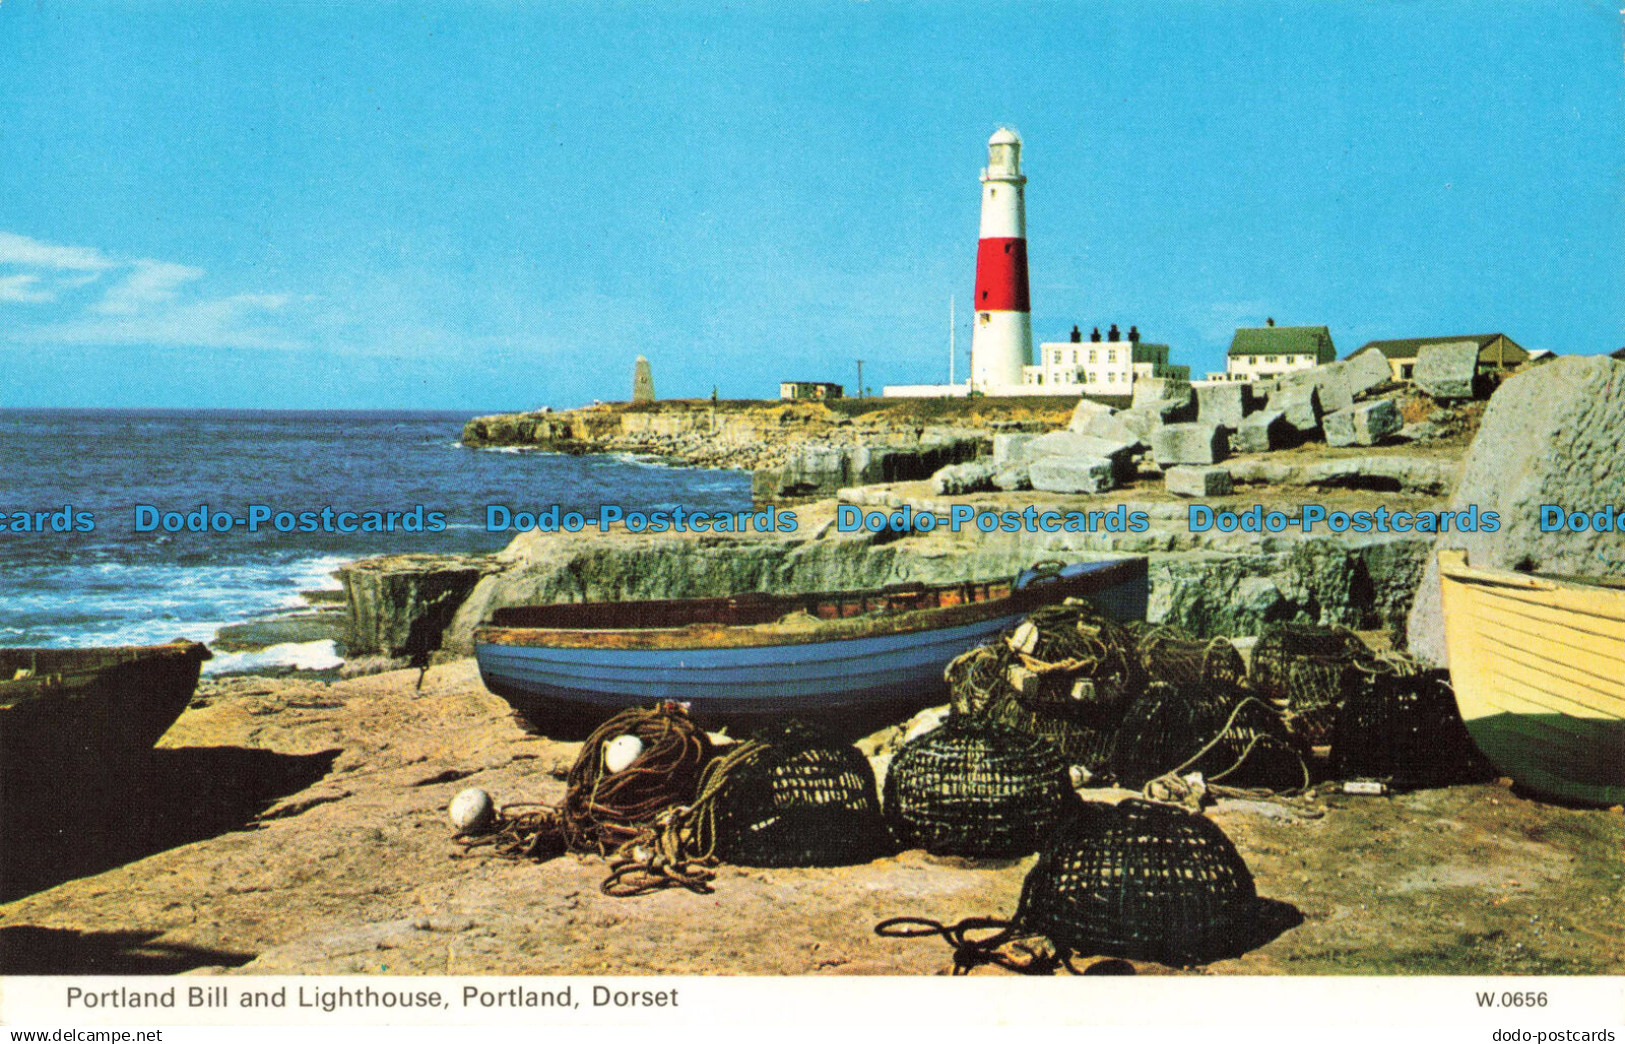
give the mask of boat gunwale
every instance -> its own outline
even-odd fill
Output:
[[[204,643],[187,640],[178,640],[154,645],[133,645],[94,647],[0,647],[0,672],[10,666],[4,663],[20,654],[48,653],[54,656],[85,655],[86,664],[44,669],[31,668],[35,673],[22,677],[0,677],[0,710],[18,707],[29,701],[73,694],[66,692],[100,675],[133,666],[166,661],[195,661],[199,666],[214,656]]]
[[[1466,551],[1456,549],[1445,549],[1438,552],[1438,564],[1441,575],[1460,582],[1473,583],[1485,586],[1502,586],[1535,591],[1568,591],[1625,593],[1625,580],[1602,577],[1589,577],[1563,574],[1529,573],[1472,566],[1468,564]]]
[[[866,617],[816,621],[802,630],[776,622],[749,625],[695,624],[677,628],[576,629],[480,627],[474,631],[473,644],[531,648],[688,650],[763,647],[844,642],[949,629],[1022,613],[1006,599]]]
[[[844,642],[912,634],[972,625],[1003,616],[1018,616],[1044,603],[1052,585],[1041,581],[1024,588],[1015,587],[1017,579],[974,581],[916,587],[911,590],[930,592],[1010,584],[1010,592],[1001,597],[950,605],[829,619],[810,617],[807,628],[784,624],[782,617],[750,624],[703,622],[677,627],[608,628],[509,626],[487,623],[473,630],[472,644],[504,647],[619,650],[690,650],[763,647]],[[1100,567],[1056,582],[1066,588],[1090,587],[1097,593],[1145,578],[1147,566],[1144,556],[1083,563]],[[767,596],[789,607],[791,613],[824,599],[843,601],[898,592],[895,588],[847,592],[822,592],[805,595]],[[616,606],[624,613],[637,606],[668,605],[680,599],[657,602],[596,603]],[[727,603],[729,598],[703,600],[709,603]],[[555,603],[560,605],[581,606],[595,603]]]

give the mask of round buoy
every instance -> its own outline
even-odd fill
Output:
[[[448,809],[450,820],[459,833],[469,835],[485,833],[495,820],[495,808],[491,796],[481,788],[469,787],[459,792],[452,800]]]
[[[605,770],[611,774],[621,772],[635,762],[644,750],[644,743],[636,735],[622,735],[605,742],[603,748],[603,762]]]

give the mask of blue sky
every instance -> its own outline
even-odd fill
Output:
[[[1588,353],[1625,346],[1625,44],[1617,4],[1574,2],[1062,3],[426,4],[9,0],[0,18],[0,406],[161,406],[506,409],[627,397],[635,355],[649,356],[661,395],[773,396],[780,378],[853,380],[858,357],[872,386],[945,379],[948,297],[959,297],[963,377],[984,141],[1003,122],[1024,134],[1035,335],[1132,322],[1199,373],[1218,368],[1235,325],[1328,324],[1341,352],[1378,337],[1505,331],[1525,346]]]

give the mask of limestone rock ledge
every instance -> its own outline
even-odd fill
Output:
[[[1367,629],[1402,628],[1432,541],[1398,533],[1360,538],[1190,533],[1172,505],[1150,505],[1154,525],[1145,533],[854,534],[837,533],[830,524],[833,504],[808,512],[798,533],[736,536],[523,533],[504,551],[488,558],[413,555],[366,559],[341,571],[352,613],[350,654],[404,655],[421,646],[468,653],[473,629],[501,607],[550,602],[703,597],[750,591],[793,592],[865,588],[906,581],[936,582],[1006,576],[1045,558],[1088,559],[1141,553],[1150,557],[1150,619],[1186,628],[1196,634],[1256,634],[1266,622],[1300,619]]]

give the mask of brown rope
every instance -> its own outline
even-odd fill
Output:
[[[468,853],[477,848],[490,847],[495,855],[505,859],[546,861],[564,853],[567,848],[556,808],[535,803],[516,803],[499,809],[493,830],[480,835],[459,835],[453,839]],[[511,809],[530,808],[534,810],[511,815]]]
[[[588,737],[568,775],[564,800],[557,806],[520,802],[500,809],[493,829],[483,835],[454,838],[466,853],[483,847],[502,858],[548,860],[569,851],[615,854],[619,861],[612,866],[612,882],[632,874],[621,866],[635,842],[654,843],[650,857],[639,861],[652,871],[657,864],[662,876],[692,887],[694,875],[675,850],[661,856],[659,823],[676,821],[678,811],[685,811],[713,754],[709,739],[676,703],[664,703],[652,709],[628,708],[606,721]],[[645,745],[635,760],[620,772],[611,773],[604,762],[604,744],[621,735],[634,735]]]
[[[609,877],[600,885],[605,894],[621,897],[631,897],[675,886],[703,893],[710,893],[717,857],[716,803],[735,772],[760,760],[771,749],[768,744],[748,739],[708,762],[701,775],[698,792],[692,804],[672,808],[619,847],[614,856]]]
[[[1272,714],[1278,713],[1269,704],[1255,696],[1245,696],[1233,708],[1222,729],[1199,750],[1177,767],[1147,782],[1142,789],[1142,796],[1153,802],[1199,811],[1202,795],[1183,777],[1183,773],[1224,740],[1235,727],[1236,721],[1248,704],[1255,702]],[[1251,798],[1276,796],[1277,792],[1262,788],[1247,788],[1220,786],[1216,782],[1239,770],[1261,741],[1279,742],[1266,734],[1260,733],[1253,736],[1230,766],[1208,778],[1204,784],[1205,793],[1218,797]],[[1308,767],[1299,756],[1299,763],[1302,770],[1302,781],[1300,786],[1278,793],[1283,796],[1298,794],[1308,789],[1312,781]]]
[[[939,935],[954,949],[953,975],[965,975],[978,966],[994,965],[1025,975],[1052,975],[1062,966],[1073,974],[1082,974],[1072,965],[1070,953],[1029,949],[1031,959],[1023,961],[1010,956],[1005,950],[1007,944],[1020,940],[1043,938],[1037,934],[1021,931],[1013,920],[971,916],[949,926],[927,918],[902,916],[886,919],[875,925],[874,934],[889,938],[918,938]],[[996,934],[983,938],[973,938],[971,933],[991,930]]]
[[[560,812],[561,827],[569,849],[608,855],[635,838],[666,809],[689,799],[712,752],[708,738],[676,704],[664,704],[652,710],[637,708],[623,711],[603,723],[589,736],[566,780],[567,790]],[[621,735],[637,736],[644,748],[635,761],[620,772],[610,773],[604,763],[604,744]]]

